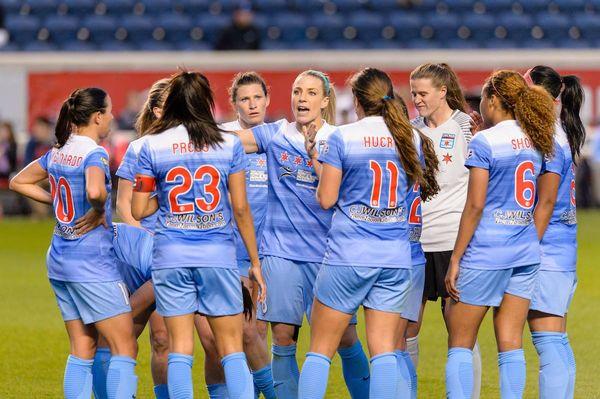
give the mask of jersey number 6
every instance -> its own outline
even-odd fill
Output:
[[[51,188],[51,194],[54,203],[55,215],[59,222],[65,223],[69,223],[73,221],[75,214],[75,212],[72,191],[69,182],[63,177],[59,177],[58,182],[52,174],[48,176]]]
[[[219,189],[220,175],[217,169],[211,165],[202,165],[193,173],[185,167],[179,166],[173,168],[168,171],[166,175],[165,182],[170,183],[176,183],[178,179],[182,181],[170,189],[168,195],[171,214],[179,214],[192,213],[194,210],[194,203],[201,212],[208,213],[214,210],[218,205],[221,198],[221,194]],[[191,190],[195,181],[202,181],[208,176],[208,182],[203,183],[203,191],[210,196],[210,202],[205,198],[200,197],[194,198],[194,202],[179,202],[179,196],[186,194]]]
[[[535,183],[533,179],[534,177],[534,164],[530,161],[524,161],[518,165],[515,171],[515,199],[518,205],[525,209],[529,209],[533,207],[535,198]],[[527,173],[531,174],[531,180],[526,177]]]

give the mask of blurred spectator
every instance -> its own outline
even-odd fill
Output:
[[[232,18],[232,24],[223,30],[215,47],[216,50],[256,50],[260,49],[260,32],[253,23],[254,17],[250,3],[244,2],[234,10]]]
[[[0,122],[0,187],[5,187],[10,176],[16,171],[17,165],[17,146],[14,131],[11,122]]]
[[[121,112],[117,120],[118,125],[119,129],[126,130],[134,130],[135,121],[140,110],[143,105],[142,96],[140,92],[134,91],[128,92],[125,108]]]
[[[0,1],[0,47],[3,47],[8,42],[9,36],[8,32],[5,28],[5,11],[2,3]]]
[[[35,119],[32,129],[30,138],[26,146],[23,162],[24,167],[30,163],[43,155],[52,147],[54,139],[53,125],[48,118],[40,116]]]

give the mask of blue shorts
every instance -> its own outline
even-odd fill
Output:
[[[529,300],[532,298],[535,287],[537,283],[537,277],[539,268],[539,264],[523,266],[513,268],[497,270],[491,270],[475,269],[460,267],[459,275],[457,285],[460,297],[459,298],[460,302],[473,305],[499,307],[505,294],[511,294]]]
[[[238,269],[203,267],[193,268],[173,268],[153,270],[152,275],[156,300],[156,307],[159,314],[164,317],[179,316],[194,313],[198,313],[208,316],[226,316],[240,314],[243,310],[243,303],[240,278]]]
[[[240,276],[241,277],[249,278],[249,270],[251,266],[251,265],[250,261],[246,260],[237,260],[237,263]]]
[[[413,322],[418,322],[423,300],[423,294],[425,282],[425,263],[420,265],[413,265],[411,277],[411,284],[409,289],[408,300],[406,310],[402,313],[402,317]]]
[[[50,279],[50,282],[54,292],[64,321],[81,319],[84,324],[90,324],[122,314],[131,311],[129,300],[129,294],[125,285],[122,281],[104,282],[90,282],[86,283],[68,282]]]
[[[361,304],[366,308],[387,312],[403,314],[407,309],[411,280],[411,269],[340,266],[324,266],[319,272],[315,286],[315,296],[324,305],[345,313],[354,314]]]
[[[575,271],[569,272],[549,271],[539,270],[538,277],[533,297],[530,305],[530,309],[557,316],[564,317],[567,313],[575,291],[577,286],[577,276]]]

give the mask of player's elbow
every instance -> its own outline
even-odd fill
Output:
[[[250,216],[250,209],[249,205],[247,201],[244,201],[244,203],[233,206],[233,213],[235,218],[238,222]]]
[[[337,199],[332,196],[324,195],[324,194],[317,191],[316,197],[322,209],[327,210],[331,208],[336,204],[337,200]]]
[[[9,180],[9,189],[12,191],[18,192],[18,179],[17,181],[18,176],[15,176]]]
[[[131,214],[133,218],[137,221],[141,221],[143,218],[143,209],[139,209],[141,208],[132,204],[131,210]]]
[[[106,197],[106,191],[104,188],[98,187],[88,187],[86,191],[87,191],[87,197],[90,202],[98,203],[103,202],[105,201]]]

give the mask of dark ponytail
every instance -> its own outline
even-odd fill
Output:
[[[167,88],[167,93],[162,108],[162,116],[153,123],[149,129],[148,134],[157,134],[180,125],[184,125],[188,133],[191,142],[198,148],[205,148],[220,145],[224,140],[222,133],[217,124],[213,115],[214,105],[214,96],[208,80],[203,74],[196,72],[181,71],[172,77]]]
[[[547,66],[538,65],[530,69],[527,74],[533,84],[543,87],[554,99],[560,98],[562,106],[560,114],[561,123],[562,127],[566,134],[570,147],[574,164],[579,156],[584,143],[586,134],[585,129],[580,117],[580,112],[582,104],[584,100],[584,91],[582,86],[578,77],[573,75],[560,76],[558,72],[552,68]]]
[[[107,94],[104,90],[97,88],[86,88],[74,90],[70,95],[69,98],[64,101],[61,107],[55,129],[55,134],[57,142],[56,147],[60,148],[64,146],[68,140],[74,127],[82,127],[87,126],[92,115],[97,112],[105,113],[107,106]]]

